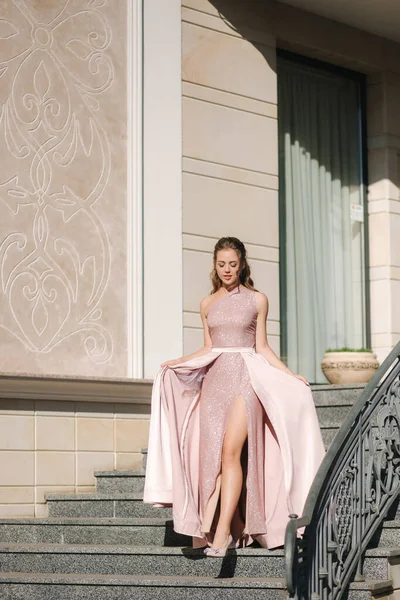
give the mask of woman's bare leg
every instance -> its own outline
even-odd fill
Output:
[[[222,452],[221,479],[220,515],[215,535],[212,546],[214,548],[222,548],[226,546],[226,542],[230,532],[232,519],[238,504],[243,482],[243,474],[240,460],[242,449],[247,437],[247,413],[243,397],[239,396],[235,401],[232,408],[224,440]]]

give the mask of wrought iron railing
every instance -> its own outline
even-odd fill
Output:
[[[364,580],[362,565],[365,551],[373,535],[382,524],[390,508],[400,493],[400,342],[386,359],[352,408],[330,447],[315,478],[307,499],[302,518],[292,515],[286,530],[285,547],[286,574],[289,593],[297,600],[340,600],[353,577],[356,582]],[[302,529],[305,527],[302,538],[298,537]]]

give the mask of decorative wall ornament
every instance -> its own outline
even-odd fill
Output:
[[[0,327],[16,338],[32,353],[47,353],[72,336],[78,336],[77,342],[95,363],[108,362],[113,354],[113,339],[104,321],[102,300],[110,278],[111,249],[105,225],[96,206],[103,197],[110,177],[110,145],[100,117],[101,96],[114,82],[114,67],[110,57],[111,29],[101,10],[108,0],[61,0],[43,5],[25,0],[11,0],[0,15],[0,139],[1,154],[0,179]]]

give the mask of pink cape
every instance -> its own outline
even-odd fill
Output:
[[[265,425],[264,487],[265,532],[249,532],[264,546],[270,548],[283,545],[285,528],[290,514],[301,515],[310,486],[325,453],[315,408],[310,388],[296,378],[273,367],[260,355],[243,347],[241,353],[249,373],[251,384],[263,407],[272,427]],[[199,402],[202,380],[208,367],[219,355],[217,350],[175,366],[161,369],[157,375],[153,386],[150,429],[144,498],[144,502],[151,503],[172,504],[175,531],[195,538],[194,545],[202,545],[206,541],[199,512],[199,455],[202,450],[199,446]]]

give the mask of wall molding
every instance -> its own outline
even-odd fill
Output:
[[[143,48],[144,64],[143,95],[144,99],[143,122],[143,209],[144,331],[144,377],[153,377],[164,360],[183,355],[183,296],[182,285],[183,273],[182,250],[182,60],[181,0],[145,0],[143,8],[144,40]]]
[[[127,84],[128,122],[127,168],[127,287],[128,294],[127,303],[127,333],[128,353],[127,376],[139,378],[143,376],[143,173],[143,26],[143,0],[128,0],[127,46],[128,64]]]
[[[148,406],[151,402],[152,381],[141,379],[122,379],[79,377],[64,377],[38,376],[29,374],[22,376],[11,374],[1,374],[0,379],[0,411],[1,407],[1,399],[68,401],[72,402],[123,403]]]

